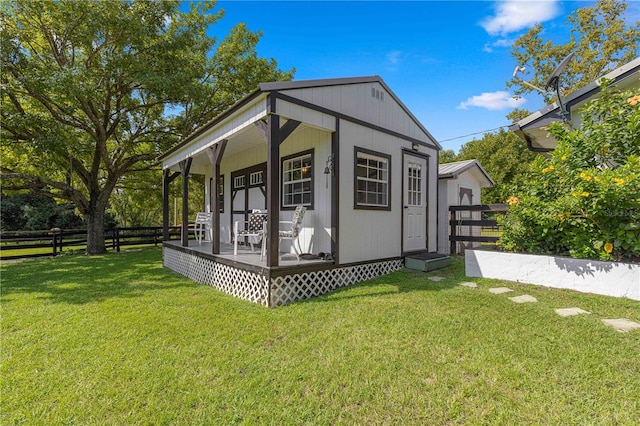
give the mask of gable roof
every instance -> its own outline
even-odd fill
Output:
[[[546,136],[546,126],[553,122],[564,121],[557,101],[511,125],[509,129],[526,141],[529,149],[533,151],[544,152],[552,151],[555,147],[555,139]],[[640,56],[628,63],[610,72],[599,79],[574,92],[563,98],[563,105],[566,110],[565,116],[571,121],[572,112],[584,102],[596,95],[600,92],[600,82],[602,78],[613,80],[613,84],[623,89],[634,84],[633,76],[637,85],[640,69]]]
[[[400,107],[411,119],[428,138],[432,140],[438,149],[442,148],[438,142],[397,96],[378,75],[368,76],[335,78],[304,80],[259,83],[258,87],[231,106],[220,114],[187,135],[174,146],[166,152],[161,155],[160,159],[165,158],[171,153],[186,145],[197,137],[202,134],[233,114],[251,101],[274,92],[296,89],[304,89],[346,85],[368,83],[376,83],[380,84]]]
[[[349,77],[339,78],[316,79],[304,80],[281,81],[273,82],[265,82],[258,85],[259,90],[266,92],[286,90],[311,88],[353,84],[369,83],[376,82],[384,84],[380,76],[376,75],[370,76]]]
[[[477,159],[468,160],[439,164],[438,171],[438,179],[454,179],[459,177],[459,175],[469,170],[476,168],[486,179],[489,185],[494,187],[495,183],[491,178],[486,171],[480,164]]]

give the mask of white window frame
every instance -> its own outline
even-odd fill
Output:
[[[361,148],[355,147],[354,164],[354,208],[359,209],[391,210],[391,156]],[[372,196],[378,200],[372,201]],[[364,195],[364,201],[361,199]]]
[[[303,205],[309,209],[313,209],[314,193],[314,187],[313,172],[314,165],[313,150],[310,150],[282,158],[281,171],[281,189],[282,193],[281,198],[281,205],[283,209],[293,209],[299,205]],[[288,200],[291,198],[300,198],[299,202]],[[305,195],[308,195],[308,201],[304,202]],[[308,191],[303,187],[308,185]]]

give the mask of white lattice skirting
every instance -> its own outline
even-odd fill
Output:
[[[252,302],[271,307],[280,306],[298,300],[306,299],[324,294],[339,288],[355,284],[366,280],[373,279],[404,267],[403,260],[399,259],[341,267],[317,271],[301,272],[274,277],[269,280],[264,275],[243,269],[219,263],[211,259],[163,247],[163,262],[166,267],[199,283],[210,285],[226,293]]]
[[[404,264],[401,259],[335,268],[331,269],[280,276],[271,279],[271,306],[279,306],[297,300],[301,300],[325,294],[338,288],[347,286],[388,274],[393,271],[403,268]]]
[[[163,264],[168,268],[199,283],[206,284],[233,296],[256,303],[268,306],[268,279],[261,274],[223,264],[210,259],[163,247]]]

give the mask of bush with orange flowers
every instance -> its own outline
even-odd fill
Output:
[[[500,220],[504,230],[498,245],[504,250],[533,253],[568,255],[573,257],[606,260],[640,261],[640,95],[637,89],[621,93],[604,82],[600,99],[590,101],[582,110],[583,119],[579,129],[569,129],[566,125],[555,123],[549,126],[549,131],[558,141],[558,145],[548,159],[540,157],[535,161],[526,186],[514,188],[508,202],[510,211]]]

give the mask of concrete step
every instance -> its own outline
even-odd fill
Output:
[[[423,252],[416,253],[413,253],[405,256],[405,268],[421,271],[428,272],[449,267],[451,263],[451,259],[450,256],[442,255],[437,253]]]

